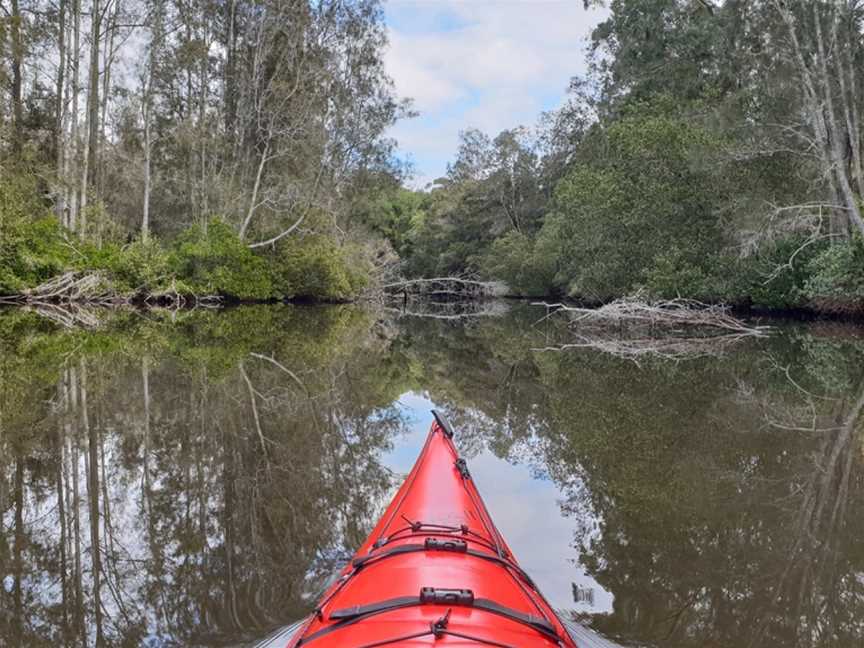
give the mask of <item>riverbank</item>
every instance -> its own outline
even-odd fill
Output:
[[[359,295],[370,285],[373,270],[369,255],[360,245],[341,244],[331,237],[313,233],[302,234],[265,250],[252,250],[228,223],[216,218],[187,228],[167,243],[153,237],[125,242],[83,240],[64,228],[50,215],[35,220],[23,219],[13,223],[6,221],[0,231],[0,300],[11,302],[45,301],[51,303],[69,302],[108,305],[127,303],[146,305],[151,302],[178,304],[218,301],[253,303],[305,298],[326,301],[346,301]]]
[[[373,250],[368,246],[341,243],[326,234],[302,233],[268,249],[251,249],[229,224],[217,217],[187,228],[169,242],[153,238],[126,242],[81,240],[50,216],[34,219],[5,220],[0,231],[0,304],[87,304],[110,307],[118,305],[184,307],[300,302],[305,303],[348,303],[388,292],[394,286],[417,297],[473,300],[498,297],[598,308],[625,295],[594,298],[524,290],[524,284],[482,283],[451,277],[384,284],[379,278]],[[740,260],[723,276],[716,275],[714,280],[662,290],[648,286],[635,289],[645,300],[681,296],[712,305],[726,304],[738,315],[802,320],[825,319],[864,322],[864,269],[859,266],[864,253],[858,240],[822,248],[819,253],[761,279],[768,267],[778,265],[780,258]]]

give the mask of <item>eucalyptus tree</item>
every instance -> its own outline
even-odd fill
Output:
[[[803,123],[788,124],[802,146],[813,153],[832,196],[835,209],[849,227],[864,235],[864,222],[859,202],[864,196],[864,178],[861,149],[862,145],[861,116],[863,98],[859,89],[863,83],[861,65],[864,48],[862,29],[864,21],[864,4],[858,0],[802,1],[771,0],[771,4],[787,29],[782,52],[794,65],[799,83]]]
[[[232,211],[240,213],[238,231],[254,248],[273,244],[297,230],[313,210],[337,219],[339,199],[360,170],[388,164],[390,144],[383,134],[405,108],[393,98],[391,83],[384,72],[381,49],[386,39],[378,0],[360,0],[348,3],[323,0],[317,3],[295,2],[265,2],[241,27],[242,56],[231,64],[244,72],[237,81],[237,115],[231,117],[231,155],[226,170],[230,180],[228,187],[239,188],[244,201]]]
[[[376,177],[398,175],[392,161],[393,142],[384,135],[393,121],[409,112],[396,98],[382,61],[386,37],[380,0],[229,0],[3,0],[0,27],[0,104],[3,152],[22,158],[23,149],[49,183],[59,221],[82,236],[99,239],[108,229],[169,234],[221,214],[252,247],[269,247],[315,220],[315,227],[338,235],[350,213],[353,196]]]

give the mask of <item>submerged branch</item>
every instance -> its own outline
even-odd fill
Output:
[[[771,329],[766,326],[753,326],[740,319],[733,316],[727,306],[706,304],[695,300],[679,298],[670,300],[646,301],[639,295],[616,300],[597,309],[584,308],[558,304],[538,303],[554,313],[562,312],[570,316],[569,327],[574,328],[620,326],[643,327],[662,330],[691,329],[709,330],[756,336],[766,335]]]
[[[731,347],[754,336],[748,334],[726,334],[707,337],[666,336],[634,338],[582,335],[577,336],[575,341],[559,345],[533,348],[532,351],[547,352],[559,352],[575,349],[593,349],[617,357],[637,362],[642,359],[655,358],[670,360],[689,360],[706,357],[721,357]]]
[[[648,357],[678,360],[721,356],[730,347],[746,339],[764,337],[769,333],[770,327],[750,324],[733,316],[727,307],[685,299],[647,301],[638,295],[614,301],[597,309],[580,308],[561,304],[541,304],[551,311],[544,320],[560,312],[568,316],[567,325],[573,338],[564,344],[535,348],[534,351],[564,351],[569,349],[590,348],[615,356],[636,361]]]
[[[456,277],[436,277],[405,280],[393,282],[381,286],[381,290],[386,294],[422,295],[431,297],[444,295],[469,299],[499,297],[506,295],[507,287],[499,282],[484,282]]]
[[[509,309],[506,303],[494,300],[445,302],[440,302],[416,300],[400,307],[396,307],[388,305],[383,306],[384,311],[398,317],[409,317],[425,319],[434,319],[452,321],[463,321],[480,318],[498,317],[507,313]]]

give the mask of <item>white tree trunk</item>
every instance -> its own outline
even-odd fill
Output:
[[[71,118],[71,141],[73,149],[75,164],[71,174],[67,166],[65,178],[72,179],[70,190],[70,202],[68,222],[68,226],[73,232],[78,230],[78,214],[80,210],[79,184],[80,172],[82,161],[82,147],[80,139],[79,124],[80,69],[81,0],[73,0],[73,48],[71,53],[72,59],[72,95]]]

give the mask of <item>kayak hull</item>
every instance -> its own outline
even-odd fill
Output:
[[[366,541],[318,603],[316,611],[288,644],[289,648],[311,645],[317,648],[432,645],[461,646],[494,645],[512,647],[575,646],[566,629],[527,574],[522,571],[491,518],[453,441],[451,428],[443,417],[437,414],[417,462]]]

